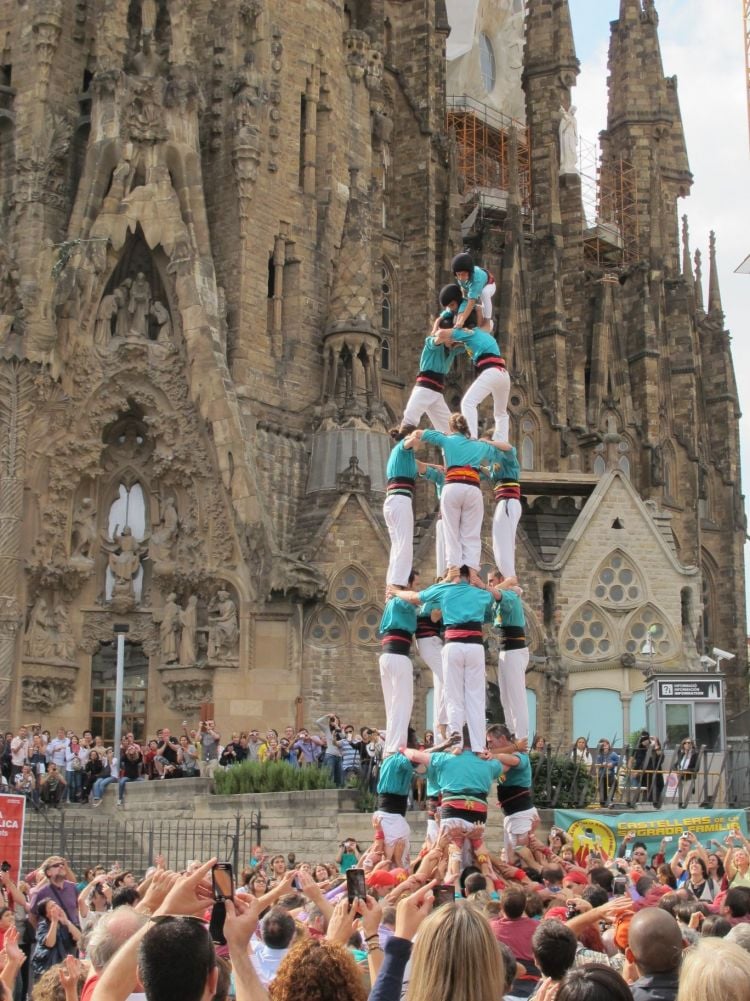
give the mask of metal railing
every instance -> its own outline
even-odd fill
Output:
[[[81,873],[90,866],[120,862],[123,868],[142,874],[160,854],[164,856],[167,866],[178,871],[184,869],[190,860],[215,857],[232,861],[236,874],[245,866],[254,846],[260,844],[263,827],[260,811],[253,811],[249,816],[238,813],[230,820],[120,820],[87,816],[76,810],[28,812],[25,826],[23,848],[23,867],[26,872],[38,866],[50,855],[58,854],[68,859],[75,872]]]
[[[680,749],[665,747],[658,759],[650,748],[636,768],[634,764],[636,748],[629,745],[611,748],[619,756],[619,764],[608,767],[596,763],[597,751],[589,748],[594,763],[588,766],[572,758],[573,749],[568,745],[548,746],[541,752],[532,752],[532,765],[535,799],[538,805],[553,807],[618,809],[622,810],[643,809],[750,807],[750,738],[729,739],[726,749],[714,751],[702,745],[698,750],[694,769],[688,772],[680,770]]]

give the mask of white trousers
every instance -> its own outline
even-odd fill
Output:
[[[522,508],[520,500],[513,498],[504,498],[497,501],[493,517],[492,534],[493,552],[496,564],[503,577],[516,576],[515,561],[516,533],[517,526],[521,516]]]
[[[529,650],[527,646],[519,649],[500,652],[498,662],[498,683],[501,701],[507,725],[517,740],[529,738],[529,719],[525,680],[526,669],[529,662]]]
[[[402,747],[406,746],[413,703],[413,671],[411,659],[404,654],[382,653],[379,659],[380,676],[386,715],[386,732],[384,753],[395,753]]]
[[[443,674],[443,642],[440,636],[428,636],[416,640],[417,648],[420,656],[430,669],[433,675],[433,714],[432,728],[437,740],[438,726],[448,723],[447,711],[445,701]]]
[[[487,396],[492,395],[495,426],[493,440],[508,442],[509,419],[507,412],[507,405],[510,389],[510,377],[506,369],[490,368],[480,373],[466,392],[461,402],[461,412],[467,420],[472,438],[478,438],[478,406]]]
[[[405,850],[402,856],[402,862],[407,867],[409,863],[409,853],[411,833],[410,827],[405,818],[399,814],[387,813],[377,809],[372,816],[379,821],[384,835],[385,844],[390,847],[398,841],[402,840],[406,842]]]
[[[386,497],[383,508],[384,519],[390,536],[391,544],[389,561],[385,583],[406,587],[413,565],[413,540],[414,522],[412,500],[410,496],[398,494],[391,494]]]
[[[483,499],[481,489],[471,484],[459,483],[448,483],[444,486],[441,496],[441,509],[445,547],[445,558],[447,566],[458,566],[467,565],[479,571],[481,564],[481,532],[484,509]]]
[[[484,644],[456,643],[445,643],[443,650],[443,672],[449,731],[461,734],[465,722],[468,726],[471,750],[477,752],[484,749],[486,741],[486,690]]]
[[[442,393],[436,391],[420,385],[415,385],[411,393],[403,414],[402,423],[418,427],[423,413],[427,415],[434,429],[444,434],[449,434],[448,423],[451,413]]]
[[[436,577],[443,577],[447,566],[444,531],[442,517],[436,519],[435,532]]]
[[[485,319],[491,319],[493,310],[492,303],[492,299],[496,291],[496,282],[486,284],[480,295],[480,301],[483,314]]]
[[[539,817],[536,808],[532,807],[531,809],[523,811],[504,817],[503,823],[504,835],[504,843],[506,855],[506,863],[512,865],[516,858],[515,846],[526,841],[528,835],[531,830],[533,821]]]

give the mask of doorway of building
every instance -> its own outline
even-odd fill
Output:
[[[92,673],[91,730],[95,736],[101,736],[106,744],[110,745],[114,739],[115,722],[116,672],[116,643],[110,642],[102,644],[92,660]],[[140,643],[125,642],[122,734],[131,733],[139,744],[146,739],[146,696],[148,681],[148,660]]]

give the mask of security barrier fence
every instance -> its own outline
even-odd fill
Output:
[[[80,808],[65,810],[37,810],[32,808],[27,811],[23,849],[23,868],[25,872],[39,865],[50,855],[59,854],[68,859],[74,871],[79,874],[92,865],[119,862],[123,869],[142,875],[159,855],[164,855],[169,868],[183,870],[192,859],[204,860],[211,857],[231,861],[238,875],[247,863],[255,845],[260,843],[263,826],[259,810],[248,815],[237,814],[229,820],[184,820],[162,819],[120,820],[83,815]]]

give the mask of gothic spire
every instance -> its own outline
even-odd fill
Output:
[[[704,310],[704,306],[702,280],[702,255],[700,249],[696,249],[694,257],[695,267],[695,280],[696,310],[702,313]]]
[[[713,318],[719,320],[723,320],[724,315],[719,284],[716,256],[716,245],[715,232],[712,230],[709,237],[709,256],[710,262],[709,279],[708,302],[708,315]]]
[[[682,276],[686,283],[690,288],[694,288],[695,283],[690,250],[689,237],[688,217],[686,213],[682,217],[682,247],[683,251],[682,262]]]

